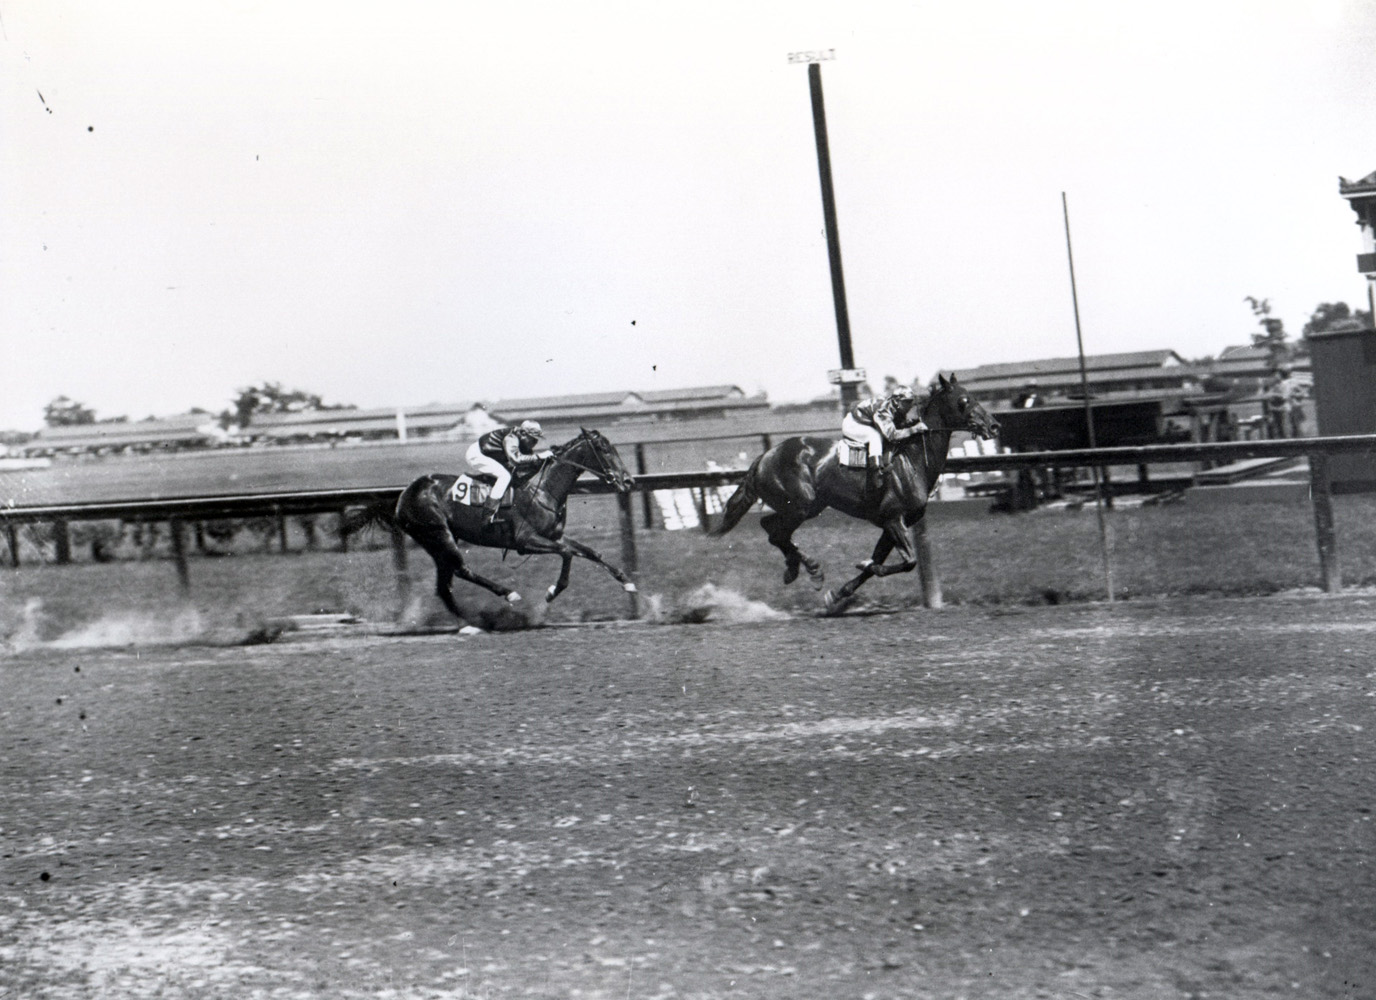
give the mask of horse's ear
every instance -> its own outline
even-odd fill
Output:
[[[949,380],[952,385],[957,384],[957,377],[955,372],[953,371]]]
[[[939,384],[942,389],[949,389],[949,384],[945,376],[938,372],[938,380]]]

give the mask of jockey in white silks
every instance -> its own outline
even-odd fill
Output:
[[[536,451],[535,446],[544,433],[535,420],[526,420],[515,426],[500,426],[486,433],[470,446],[466,453],[466,459],[470,466],[480,472],[492,475],[496,481],[484,506],[484,520],[489,523],[494,519],[502,499],[510,484],[513,472],[522,466],[536,464],[553,455],[550,451]]]
[[[889,458],[884,448],[885,442],[897,442],[927,431],[928,427],[914,411],[917,401],[915,393],[907,386],[899,386],[886,396],[869,398],[856,403],[843,417],[841,428],[845,440],[867,450],[867,485],[876,495],[882,487]]]

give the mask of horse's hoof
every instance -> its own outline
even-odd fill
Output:
[[[638,588],[634,582],[628,582],[622,585],[625,592],[633,594],[638,593]]]
[[[467,625],[459,628],[459,634],[462,635],[467,636],[483,634],[483,630],[477,627],[471,625]]]
[[[523,599],[518,592],[512,591],[505,596],[505,600],[510,604],[514,604],[519,602]]]
[[[863,572],[871,571],[874,565],[874,561],[871,559],[867,559],[862,562],[855,564],[855,568],[860,571]]]
[[[558,596],[558,591],[555,585],[550,585],[547,589],[545,599],[547,603],[551,602]]]
[[[825,615],[830,616],[839,614],[852,604],[855,599],[854,595],[839,597],[830,588],[824,595],[825,608],[826,606]]]
[[[796,580],[799,574],[799,567],[796,565],[790,565],[786,567],[783,576],[783,581],[785,585],[790,584]]]
[[[814,590],[821,590],[825,583],[825,574],[819,569],[815,571],[810,571],[810,580]]]

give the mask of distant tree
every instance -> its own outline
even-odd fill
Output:
[[[1269,299],[1260,299],[1250,296],[1245,297],[1263,329],[1263,333],[1256,333],[1252,335],[1253,346],[1265,348],[1268,354],[1268,367],[1276,369],[1290,361],[1293,353],[1282,320],[1271,315],[1271,307]]]
[[[95,411],[65,396],[58,396],[47,405],[44,410],[45,424],[50,427],[70,426],[96,423]]]
[[[260,385],[240,389],[235,397],[233,408],[222,413],[220,419],[222,426],[236,425],[244,428],[250,425],[254,416],[260,414],[275,413],[355,409],[352,404],[326,404],[319,395],[296,389],[286,390],[279,382],[265,382]]]
[[[1302,330],[1302,335],[1306,337],[1312,334],[1337,329],[1356,329],[1371,328],[1371,316],[1368,311],[1352,310],[1344,301],[1333,303],[1319,303]]]

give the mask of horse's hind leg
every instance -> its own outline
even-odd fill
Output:
[[[775,512],[762,517],[760,523],[766,532],[771,543],[783,553],[786,561],[784,576],[784,583],[789,584],[796,580],[799,572],[800,565],[806,567],[814,588],[820,588],[825,580],[820,564],[803,553],[792,540],[792,534],[806,519],[788,516]]]
[[[446,561],[440,558],[436,558],[436,594],[444,604],[450,613],[461,620],[467,622],[466,618],[461,612],[454,600],[451,590],[451,584],[454,573]]]
[[[438,573],[442,574],[445,569],[464,580],[480,586],[512,603],[521,599],[519,594],[501,584],[475,573],[466,566],[463,554],[447,528],[437,527],[418,530],[413,534],[419,544],[429,553],[436,564]],[[451,611],[460,618],[464,617],[455,607],[449,589],[449,580],[444,578],[442,587],[437,583],[437,593]]]

